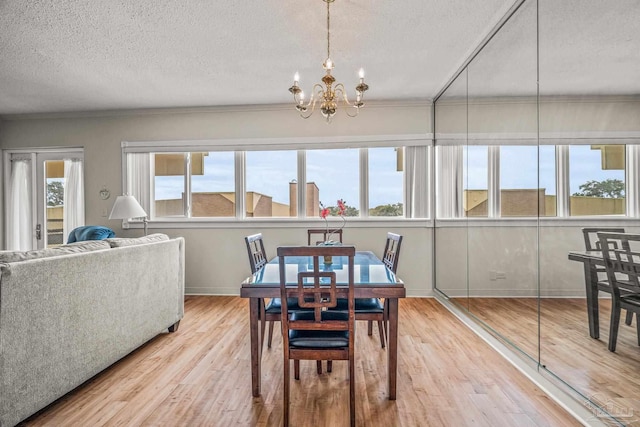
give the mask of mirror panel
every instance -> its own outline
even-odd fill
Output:
[[[537,102],[537,47],[536,2],[525,2],[471,62],[468,66],[468,143],[466,163],[466,214],[469,221],[468,236],[469,312],[505,338],[524,353],[537,360],[538,350],[538,286],[537,263],[538,259],[537,222],[531,221],[508,223],[498,218],[537,217],[541,198],[545,198],[538,185]]]
[[[640,15],[637,1],[622,0],[588,1],[568,0],[561,2],[550,0],[539,0],[540,134],[540,144],[560,143],[568,178],[567,188],[569,203],[567,215],[578,221],[565,221],[562,225],[540,223],[540,362],[552,374],[625,425],[640,425],[640,401],[637,396],[640,385],[640,348],[637,341],[636,318],[630,326],[620,322],[616,352],[608,351],[611,304],[610,293],[600,291],[597,297],[599,338],[592,337],[589,325],[584,263],[569,259],[569,253],[586,250],[582,228],[620,227],[631,233],[640,233],[637,222],[623,221],[627,210],[626,195],[633,191],[634,179],[630,179],[627,155],[637,153],[640,130],[640,78],[640,60],[637,54],[638,34],[637,25]],[[544,174],[545,163],[540,161],[540,175]],[[600,279],[605,279],[605,273],[597,273]],[[605,184],[610,190],[602,191]]]

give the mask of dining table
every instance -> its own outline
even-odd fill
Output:
[[[404,284],[372,251],[357,251],[354,260],[354,298],[384,298],[388,306],[387,371],[388,400],[396,400],[396,394],[398,351],[398,300],[407,296]],[[251,358],[252,396],[257,397],[261,395],[261,364],[262,350],[259,323],[261,298],[280,298],[280,291],[279,261],[277,257],[272,259],[261,269],[244,280],[241,285],[240,297],[249,298],[249,310]],[[285,257],[286,283],[296,284],[299,272],[313,270],[312,257]],[[335,272],[338,286],[348,287],[347,268],[347,257],[334,256],[331,263],[321,264],[321,269]]]
[[[589,327],[589,333],[592,338],[599,339],[599,309],[598,296],[599,292],[598,281],[598,271],[602,271],[605,266],[603,255],[601,251],[570,251],[568,255],[569,260],[580,262],[583,264],[583,268],[585,280],[585,286],[587,305],[587,311]]]

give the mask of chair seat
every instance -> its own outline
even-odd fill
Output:
[[[635,307],[640,307],[640,294],[636,293],[634,293],[630,294],[622,295],[620,298],[621,301],[630,305],[637,306]]]
[[[289,342],[291,347],[304,348],[337,348],[348,347],[349,341],[349,336],[348,331],[300,330],[289,330]],[[337,320],[348,321],[348,313],[344,312],[330,311],[324,311],[322,314],[322,320]],[[291,321],[308,320],[314,320],[314,313],[311,311],[298,311],[290,314]]]
[[[356,298],[354,301],[354,308],[355,313],[384,313],[384,306],[380,299],[376,298]],[[348,310],[348,299],[339,298],[337,301],[337,306],[330,310]]]
[[[282,304],[280,298],[271,298],[269,302],[265,305],[265,312],[269,314],[281,314]],[[296,310],[300,309],[298,302],[296,298],[288,298],[287,300],[288,306],[290,310]]]

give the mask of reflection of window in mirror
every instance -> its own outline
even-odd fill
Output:
[[[488,146],[467,146],[463,151],[463,155],[464,175],[463,179],[464,183],[464,208],[465,216],[470,217],[488,217]]]
[[[626,215],[625,185],[626,168],[625,163],[625,145],[571,145],[569,151],[570,209],[570,216],[599,215]]]
[[[536,146],[530,146],[513,145],[500,147],[500,159],[501,217],[528,217],[543,216],[556,216],[556,188],[555,165],[555,147],[550,145]]]

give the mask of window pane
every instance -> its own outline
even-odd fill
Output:
[[[306,215],[310,217],[319,217],[319,202],[323,203],[325,207],[336,207],[338,199],[343,199],[347,206],[346,216],[359,216],[359,149],[332,149],[330,150],[310,150],[306,152],[307,180],[306,197],[308,201]]]
[[[368,149],[368,163],[369,169],[368,173],[369,183],[369,216],[403,216],[403,183],[404,179],[403,164],[403,158],[404,150],[401,146],[397,148],[372,148]]]
[[[297,217],[297,151],[248,151],[246,155],[246,217]]]
[[[155,194],[154,199],[156,217],[185,216],[184,209],[184,201],[185,175],[184,171],[185,159],[185,153],[156,153],[154,157],[155,170],[154,183]]]
[[[555,188],[555,146],[523,146],[500,146],[500,178],[501,200],[501,217],[525,216],[529,217],[542,216],[555,216],[556,209]],[[538,165],[540,161],[540,176]]]
[[[625,145],[573,145],[569,147],[570,187],[570,216],[591,215],[624,215],[626,211],[625,188]]]
[[[197,173],[192,172],[191,185],[192,208],[191,217],[235,217],[235,173],[234,152],[228,151],[223,152],[213,152],[205,153],[202,159],[203,165],[202,170]]]
[[[465,216],[474,217],[488,217],[488,146],[469,146],[464,149],[463,155],[464,171],[464,204]]]

